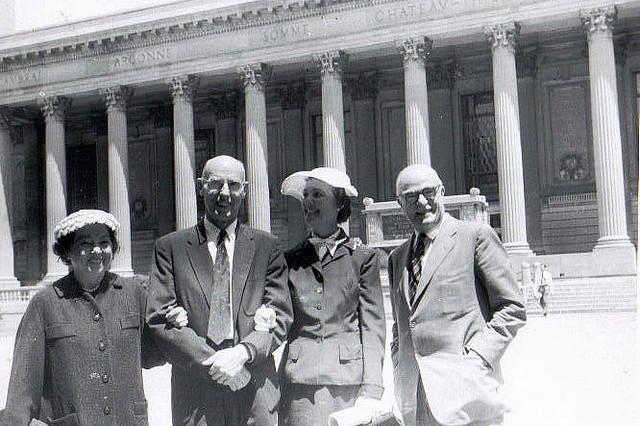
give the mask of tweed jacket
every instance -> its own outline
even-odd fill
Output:
[[[72,426],[77,425],[147,425],[147,405],[143,391],[141,350],[150,367],[162,363],[157,350],[149,346],[151,340],[142,346],[146,297],[146,282],[142,277],[125,278],[108,272],[95,296],[84,295],[74,277],[69,275],[44,288],[32,298],[22,319],[17,333],[6,409],[0,417],[0,424],[8,426],[26,426],[34,418],[43,420],[52,425]]]
[[[318,385],[361,385],[361,394],[377,397],[382,397],[382,367],[384,355],[385,329],[385,319],[379,273],[378,257],[373,250],[350,239],[338,245],[333,256],[325,256],[321,263],[313,245],[306,238],[303,242],[285,253],[289,274],[288,279],[294,311],[294,320],[288,335],[288,343],[282,359],[281,373],[287,383]]]
[[[391,352],[394,368],[395,390],[400,409],[408,425],[415,421],[417,383],[421,377],[431,412],[438,422],[445,425],[461,425],[498,416],[507,409],[496,391],[501,382],[500,359],[519,328],[524,325],[526,318],[523,298],[515,278],[509,267],[507,255],[493,230],[487,225],[460,221],[445,214],[440,230],[434,240],[419,282],[413,305],[409,306],[405,293],[411,238],[391,253],[389,260],[389,275],[394,322]]]
[[[210,304],[209,300],[213,283],[213,264],[208,250],[205,227],[201,220],[196,226],[168,234],[157,241],[150,276],[150,291],[147,320],[158,346],[172,365],[172,407],[174,424],[191,424],[195,411],[204,409],[211,418],[216,402],[206,399],[215,393],[232,391],[213,382],[202,362],[216,352],[206,341]],[[289,295],[286,285],[286,269],[283,255],[276,245],[276,238],[269,234],[240,224],[237,228],[232,272],[234,343],[250,343],[256,350],[255,359],[248,367],[252,376],[250,385],[254,399],[245,403],[252,410],[250,424],[272,424],[279,399],[279,381],[271,351],[281,343],[291,318]],[[255,331],[254,314],[263,302],[272,307],[277,313],[277,325],[271,333]],[[160,320],[172,303],[184,307],[188,314],[189,326],[179,329],[165,327]]]

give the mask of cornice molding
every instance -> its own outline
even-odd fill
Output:
[[[216,14],[214,8],[209,16],[201,13],[186,17],[184,22],[160,25],[154,28],[147,25],[145,29],[140,30],[133,26],[121,28],[121,35],[110,34],[101,38],[101,32],[80,36],[75,40],[63,39],[46,43],[53,46],[44,48],[41,44],[35,44],[32,50],[27,49],[20,53],[6,55],[0,52],[0,72],[4,72],[57,63],[127,51],[213,35],[314,17],[321,16],[383,4],[397,2],[402,0],[370,0],[366,1],[350,0],[305,0],[288,2],[281,0],[285,4],[266,7],[262,6],[239,12]]]

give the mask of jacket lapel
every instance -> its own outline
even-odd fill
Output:
[[[234,321],[237,321],[238,312],[242,296],[253,261],[255,251],[254,236],[253,232],[245,225],[240,225],[237,230],[235,246],[234,250],[232,283],[233,293],[233,305]]]
[[[213,284],[213,278],[212,271],[213,265],[207,244],[206,234],[203,222],[199,222],[193,229],[193,231],[186,241],[187,251],[187,255],[197,280],[204,294],[206,302],[210,305],[210,295]]]
[[[421,274],[412,309],[414,309],[420,299],[427,288],[435,272],[447,255],[453,248],[455,244],[455,236],[456,232],[454,220],[449,215],[445,215],[443,222],[437,236],[431,244],[432,244],[424,269]]]
[[[398,262],[393,265],[394,269],[393,273],[396,283],[391,283],[391,285],[395,286],[394,290],[398,296],[398,301],[400,301],[406,305],[408,300],[404,292],[405,282],[408,276],[406,267],[408,263],[409,249],[412,239],[408,238],[398,249]]]

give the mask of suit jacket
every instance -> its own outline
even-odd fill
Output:
[[[306,239],[302,243],[285,253],[289,273],[288,277],[294,311],[294,321],[288,336],[288,344],[282,359],[281,372],[288,383],[316,385],[360,385],[362,395],[382,397],[382,368],[384,355],[385,319],[379,272],[378,257],[374,251],[349,239],[338,245],[333,256],[326,256],[322,262],[318,258],[315,247]]]
[[[389,260],[389,279],[394,320],[391,351],[394,368],[395,390],[400,409],[408,424],[415,422],[417,384],[421,376],[430,410],[437,421],[445,425],[461,425],[498,416],[507,410],[496,391],[501,382],[500,359],[519,328],[524,325],[526,318],[524,302],[514,275],[509,269],[508,258],[495,232],[487,225],[460,221],[445,214],[441,227],[434,241],[422,272],[413,305],[409,308],[405,294],[405,283],[408,278],[407,268],[411,238],[391,253]]]
[[[172,405],[174,424],[192,424],[198,410],[205,410],[210,414],[217,408],[216,400],[206,399],[223,392],[232,392],[229,388],[214,383],[208,375],[208,368],[201,363],[215,352],[206,342],[210,304],[209,299],[213,282],[212,268],[213,264],[208,250],[204,222],[194,227],[170,233],[157,241],[150,276],[150,290],[147,313],[147,320],[158,346],[172,365]],[[238,392],[236,396],[249,395],[246,406],[251,408],[250,424],[274,424],[279,397],[279,384],[271,351],[282,342],[291,319],[290,296],[287,288],[286,269],[283,254],[276,248],[276,239],[270,234],[239,225],[236,232],[232,279],[234,324],[235,330],[234,343],[251,343],[256,350],[256,357],[248,367],[251,373],[250,392]],[[276,310],[277,324],[272,333],[255,331],[253,318],[256,311],[265,302]],[[170,305],[176,303],[185,308],[189,319],[188,327],[179,329],[166,327],[160,320]]]

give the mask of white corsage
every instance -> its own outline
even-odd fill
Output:
[[[269,332],[275,328],[276,324],[276,312],[272,308],[262,305],[256,312],[254,317],[255,327],[255,331],[260,331]]]

